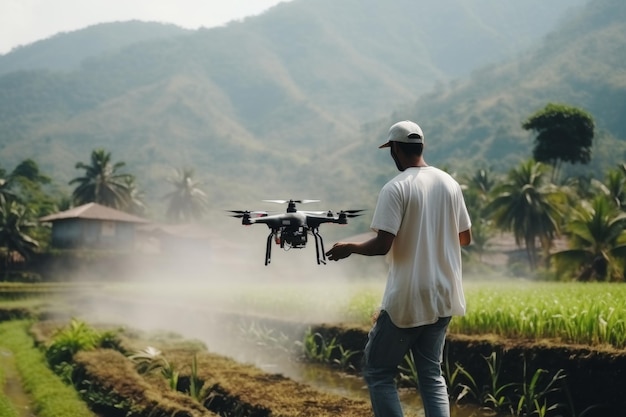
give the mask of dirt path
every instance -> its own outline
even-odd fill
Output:
[[[16,368],[13,352],[5,348],[0,348],[0,366],[4,369],[5,375],[5,384],[3,388],[3,392],[8,397],[18,414],[18,417],[36,417],[36,416],[31,409],[30,399],[28,395],[24,390],[22,384],[19,374]]]

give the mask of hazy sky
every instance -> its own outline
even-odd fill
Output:
[[[28,44],[51,36],[60,32],[66,32],[84,28],[97,23],[132,20],[152,21],[175,24],[189,29],[218,26],[234,20],[261,13],[274,5],[288,0],[0,0],[0,54],[5,54],[16,46]]]

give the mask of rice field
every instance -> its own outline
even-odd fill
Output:
[[[467,314],[463,317],[456,317],[451,321],[450,332],[473,335],[495,335],[506,338],[535,340],[550,339],[558,342],[598,346],[626,347],[626,285],[606,283],[560,283],[517,281],[469,281],[464,284],[467,304]],[[242,284],[230,283],[189,283],[185,285],[166,283],[114,283],[98,286],[98,293],[116,297],[131,298],[210,309],[233,311],[245,314],[259,314],[311,323],[339,322],[368,327],[371,323],[371,314],[376,310],[384,289],[384,281],[356,280],[350,282],[327,280],[299,282],[291,280],[246,282]],[[46,287],[46,292],[64,293],[68,288],[63,286],[58,292]],[[12,303],[5,299],[5,306]],[[70,291],[75,296],[77,291]]]
[[[550,339],[558,342],[598,346],[605,345],[620,348],[626,347],[626,285],[607,283],[571,283],[516,281],[469,281],[464,284],[467,304],[467,314],[463,317],[455,317],[451,323],[450,332],[473,335],[496,335],[504,338],[537,340]],[[341,282],[324,280],[315,282],[296,282],[283,280],[274,282],[254,282],[239,286],[227,285],[202,288],[182,286],[152,286],[140,289],[129,286],[118,287],[116,291],[127,293],[140,290],[143,296],[165,297],[169,300],[182,299],[187,303],[197,302],[243,313],[262,314],[310,322],[341,322],[366,326],[371,325],[371,314],[376,310],[384,289],[384,281],[365,281]]]
[[[622,284],[598,283],[482,283],[478,284],[470,283],[466,287],[468,311],[465,317],[455,318],[451,326],[453,332],[469,334],[493,334],[509,338],[538,339],[556,339],[562,342],[589,345],[608,345],[618,348],[626,347],[626,286]]]

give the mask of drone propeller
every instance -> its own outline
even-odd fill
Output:
[[[358,217],[362,215],[361,212],[365,211],[361,209],[357,209],[359,210],[343,210],[339,212],[339,216],[344,216],[348,218],[353,218]]]
[[[248,218],[253,217],[264,217],[268,215],[268,213],[264,211],[251,211],[253,212],[246,210],[226,210],[229,212],[234,213],[230,216],[233,217],[238,218],[242,218],[247,216]]]
[[[304,204],[316,202],[318,202],[321,200],[310,200],[304,199],[302,200],[263,200],[264,202],[268,202],[281,204],[292,203]]]

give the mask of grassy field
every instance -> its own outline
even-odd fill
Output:
[[[626,347],[626,285],[605,283],[559,283],[516,281],[501,282],[495,281],[469,281],[464,284],[467,304],[467,314],[463,317],[454,317],[450,328],[450,332],[475,335],[490,334],[515,339],[552,339],[562,342],[596,346],[609,345],[620,349]],[[298,282],[278,280],[274,282],[259,281],[242,284],[203,284],[185,285],[165,283],[154,284],[111,284],[98,290],[111,296],[128,297],[189,306],[194,305],[249,314],[261,314],[309,322],[341,322],[365,326],[370,326],[372,312],[376,310],[384,289],[384,282],[378,281],[339,282],[335,281]]]
[[[454,317],[449,331],[464,334],[492,334],[508,338],[535,339],[555,339],[562,342],[592,345],[608,345],[618,348],[626,348],[626,285],[603,283],[558,283],[515,281],[502,282],[494,281],[482,282],[470,281],[465,283],[467,314],[463,317]],[[340,322],[368,326],[372,312],[377,308],[384,288],[384,281],[358,281],[348,282],[332,281],[300,282],[277,280],[272,282],[258,281],[241,284],[225,283],[196,283],[184,285],[177,283],[114,283],[97,285],[97,294],[172,304],[291,318],[305,322]],[[74,297],[80,297],[80,293],[95,293],[94,286],[47,285],[0,285],[0,307],[18,309],[22,306],[45,308],[45,304],[57,299],[62,294],[68,292]]]

